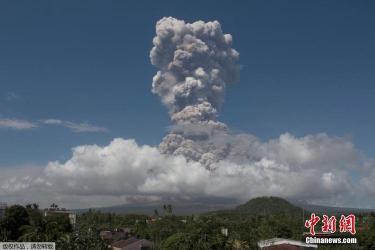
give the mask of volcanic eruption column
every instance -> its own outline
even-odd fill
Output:
[[[168,108],[173,125],[171,130],[159,146],[159,150],[164,154],[182,155],[189,160],[199,161],[208,168],[215,162],[225,157],[225,146],[216,146],[209,140],[216,134],[226,133],[227,129],[226,125],[217,121],[218,113],[224,99],[226,85],[236,82],[239,77],[239,65],[235,63],[239,60],[239,53],[232,46],[232,35],[223,33],[219,22],[215,21],[211,22],[198,21],[193,23],[189,23],[170,17],[166,17],[158,21],[156,25],[156,35],[153,40],[154,46],[150,53],[151,63],[159,69],[157,73],[153,78],[152,91],[161,97],[163,104]]]

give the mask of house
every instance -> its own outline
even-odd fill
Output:
[[[112,233],[112,240],[114,241],[118,241],[123,239],[127,239],[128,238],[128,234],[125,233],[121,231],[115,231],[113,232]]]
[[[64,215],[68,217],[71,225],[74,227],[76,224],[76,213],[72,211],[70,211],[64,208],[47,208],[45,209],[44,210],[44,216],[45,216]]]
[[[154,218],[149,218],[151,219],[147,219],[145,220],[146,224],[152,224],[156,222],[157,220],[161,220],[160,219]]]
[[[112,246],[112,250],[152,250],[154,246],[153,242],[150,241],[145,239],[129,238],[130,239],[122,240],[118,241],[113,243],[111,246]]]
[[[128,238],[131,232],[131,229],[129,228],[117,228],[113,230],[101,230],[99,234],[99,235],[102,240],[113,241],[111,242],[117,241]]]
[[[131,228],[127,227],[123,227],[125,228],[119,228],[119,231],[121,231],[125,233],[126,234],[130,234],[131,232]]]
[[[99,236],[104,240],[110,240],[117,241],[123,239],[127,239],[129,236],[131,232],[131,229],[129,228],[116,228],[113,230],[104,230],[100,231]]]
[[[116,232],[118,236],[117,238],[115,236],[114,239],[115,241],[116,239],[118,240],[122,238],[128,238],[131,234],[131,228],[126,227],[124,228],[120,228],[116,229]]]
[[[112,236],[112,232],[107,230],[103,230],[102,232],[101,230],[99,235],[102,240],[111,240],[113,235]]]
[[[317,249],[318,247],[317,245],[311,244],[307,244],[303,242],[289,239],[278,238],[274,238],[272,239],[264,240],[258,242],[258,246],[260,249],[267,250],[308,250]]]

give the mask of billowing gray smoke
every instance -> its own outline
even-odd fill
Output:
[[[189,23],[170,17],[166,17],[157,22],[156,29],[156,35],[153,40],[154,46],[150,53],[151,63],[160,69],[153,78],[152,91],[160,96],[164,104],[168,107],[173,125],[170,133],[163,140],[159,147],[160,151],[167,154],[183,155],[190,160],[199,161],[208,167],[214,162],[224,158],[228,153],[228,145],[214,142],[213,138],[222,137],[227,134],[227,128],[225,124],[217,121],[218,112],[224,100],[226,84],[234,83],[239,77],[239,65],[236,64],[239,58],[239,53],[232,48],[232,35],[223,33],[219,21],[208,22],[198,21],[193,23]]]

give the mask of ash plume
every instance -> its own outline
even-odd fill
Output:
[[[153,77],[152,92],[160,96],[162,101],[168,108],[173,125],[170,133],[163,140],[159,147],[161,153],[185,156],[189,160],[199,161],[209,168],[211,163],[224,158],[227,150],[227,146],[216,146],[211,139],[218,134],[225,135],[228,131],[226,125],[218,121],[218,112],[224,100],[226,85],[236,82],[239,77],[239,66],[237,62],[240,54],[232,46],[232,35],[224,34],[218,21],[208,22],[198,21],[193,23],[189,23],[170,17],[164,17],[156,23],[156,35],[153,40],[154,46],[150,53],[151,63],[159,69],[158,73]]]

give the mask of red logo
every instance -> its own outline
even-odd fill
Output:
[[[314,236],[315,234],[315,225],[320,221],[320,217],[315,215],[315,213],[312,213],[311,216],[310,220],[305,221],[305,226],[306,228],[310,228],[310,234]]]
[[[336,221],[337,221],[335,216],[331,216],[330,219],[327,215],[323,215],[323,217],[322,224],[323,222],[322,231],[324,233],[332,233],[332,234],[336,232]]]
[[[339,231],[342,233],[348,232],[352,234],[352,235],[356,234],[355,221],[355,215],[351,214],[347,216],[343,215],[342,214],[339,223]],[[323,215],[321,230],[321,232],[327,234],[332,234],[336,232],[336,227],[337,221],[335,216],[331,216]],[[310,229],[310,235],[314,236],[316,234],[315,229],[315,228],[320,220],[320,217],[315,215],[315,213],[311,213],[310,219],[305,221],[305,227]]]
[[[355,215],[351,214],[347,216],[341,215],[341,218],[339,223],[340,225],[340,232],[350,232],[352,235],[356,234],[355,223]]]

